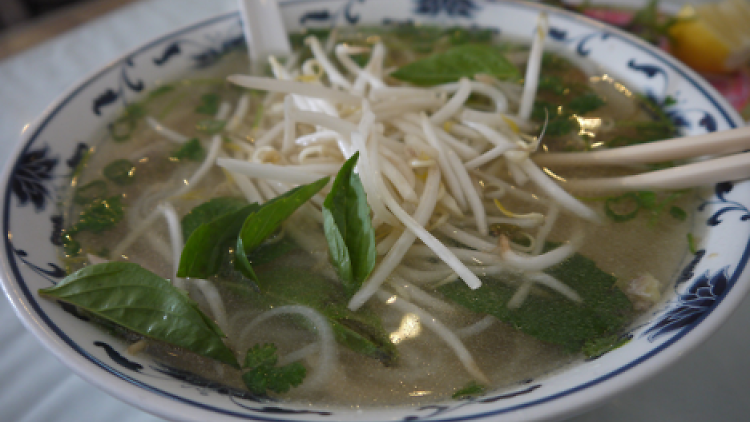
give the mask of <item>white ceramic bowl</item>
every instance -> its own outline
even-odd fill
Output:
[[[97,139],[95,134],[158,81],[177,77],[191,68],[210,66],[226,51],[244,43],[238,15],[228,14],[211,18],[158,39],[130,53],[80,83],[53,105],[21,142],[3,176],[2,225],[7,235],[2,243],[3,287],[23,323],[55,354],[81,376],[120,399],[167,419],[194,421],[262,420],[266,421],[397,420],[457,421],[490,418],[496,421],[524,421],[558,419],[586,409],[653,374],[686,353],[710,335],[744,297],[750,284],[745,271],[750,253],[750,183],[718,184],[695,212],[696,230],[705,231],[697,255],[688,257],[672,279],[673,287],[663,303],[629,329],[630,343],[597,359],[575,365],[559,373],[498,391],[479,398],[439,403],[428,407],[374,410],[330,409],[254,401],[245,393],[165,368],[146,356],[124,356],[125,344],[47,300],[40,300],[36,290],[52,285],[64,277],[58,250],[61,216],[55,202],[84,150]],[[530,38],[540,9],[550,14],[549,45],[578,57],[590,59],[630,87],[661,101],[671,95],[677,102],[667,109],[684,134],[696,134],[742,126],[741,118],[705,81],[676,61],[652,47],[617,30],[570,13],[519,2],[412,0],[282,0],[285,24],[291,31],[312,26],[379,24],[388,21],[411,21],[430,24],[492,27],[512,38]]]

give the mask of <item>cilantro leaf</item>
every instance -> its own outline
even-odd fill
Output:
[[[374,267],[377,256],[375,245],[375,234],[371,223],[370,210],[364,190],[358,175],[353,171],[359,156],[357,152],[342,166],[323,205],[324,229],[329,248],[329,254],[334,265],[348,294],[353,295],[367,278]]]
[[[479,73],[491,75],[501,80],[520,78],[519,70],[500,52],[492,46],[472,44],[464,44],[449,49],[444,52],[435,54],[423,59],[412,62],[398,69],[389,75],[397,79],[419,85],[429,86],[458,81],[462,77],[472,78]]]
[[[222,341],[223,333],[198,307],[188,296],[171,285],[169,281],[156,275],[134,263],[120,262],[111,262],[88,266],[68,276],[53,287],[39,290],[39,295],[74,305],[97,317],[138,334],[184,348],[200,355],[211,358],[235,367],[240,367],[233,353]]]
[[[576,303],[556,293],[544,291],[540,294],[531,294],[520,308],[512,309],[507,307],[508,302],[515,292],[513,284],[490,278],[484,279],[482,287],[473,291],[459,281],[440,287],[439,291],[454,301],[472,311],[492,315],[522,331],[543,341],[559,344],[568,351],[575,352],[581,351],[585,344],[596,339],[613,335],[623,328],[632,310],[632,305],[624,294],[614,286],[616,278],[599,269],[593,261],[579,254],[575,254],[569,259],[551,268],[546,272],[566,284],[578,293],[583,299],[583,303]]]
[[[277,349],[273,344],[254,345],[247,352],[243,367],[250,369],[242,375],[242,379],[249,390],[255,394],[260,395],[264,395],[269,390],[278,393],[285,393],[292,387],[296,387],[300,385],[306,376],[306,369],[300,362],[296,362],[280,367],[276,366],[278,359],[276,355]]]

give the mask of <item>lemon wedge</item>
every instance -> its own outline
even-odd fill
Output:
[[[724,73],[736,70],[750,59],[750,3],[746,0],[725,0],[720,2],[702,4],[697,6],[687,5],[682,8],[677,16],[677,20],[668,30],[672,41],[671,46],[672,54],[694,69],[701,72],[718,73]]]

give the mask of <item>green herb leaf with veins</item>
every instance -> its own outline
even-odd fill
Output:
[[[371,212],[359,176],[353,171],[360,153],[355,153],[341,168],[323,205],[324,232],[328,243],[331,261],[336,269],[348,295],[352,296],[358,290],[374,268],[377,256],[375,245],[375,234],[371,222]]]
[[[285,393],[292,387],[296,387],[300,385],[306,376],[306,368],[299,362],[295,362],[281,367],[277,366],[277,348],[272,344],[254,345],[247,352],[243,368],[250,369],[242,375],[242,379],[249,390],[255,394],[260,395],[265,395],[267,390],[279,393]]]
[[[435,54],[423,59],[412,62],[398,69],[389,75],[397,79],[419,85],[429,86],[455,82],[463,77],[472,78],[477,74],[487,74],[503,80],[520,78],[520,74],[517,68],[500,52],[496,48],[485,45],[466,44],[451,48],[444,52]]]
[[[328,182],[330,178],[326,177],[315,182],[297,187],[267,202],[249,214],[241,228],[235,251],[237,269],[247,276],[257,281],[257,279],[247,256],[267,238],[279,229],[283,221],[293,214],[296,210],[322,189]]]
[[[117,325],[138,334],[184,348],[200,355],[211,358],[237,368],[239,365],[233,353],[222,341],[224,335],[217,325],[199,309],[197,305],[184,293],[175,288],[169,281],[156,275],[134,263],[118,262],[112,262],[88,266],[68,276],[54,287],[38,290],[41,296],[71,304],[98,318]]]
[[[237,202],[245,202],[234,198],[216,198],[197,207],[183,218],[182,222],[183,234],[187,240],[181,254],[177,275],[179,277],[207,278],[218,273],[230,257],[229,251],[231,246],[236,242],[239,232],[248,216],[260,208],[257,203],[241,205]],[[215,217],[219,210],[224,211],[219,215]]]

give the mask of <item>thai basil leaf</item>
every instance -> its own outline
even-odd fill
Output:
[[[390,340],[388,332],[383,329],[381,321],[377,315],[365,309],[353,312],[347,308],[348,299],[340,285],[319,275],[288,266],[259,272],[257,284],[262,293],[256,292],[247,287],[247,295],[258,297],[257,301],[266,301],[271,305],[300,305],[310,307],[321,313],[330,323],[338,342],[354,351],[379,360],[386,365],[394,365],[398,355],[396,348]]]
[[[193,232],[202,225],[209,223],[219,217],[238,210],[248,204],[245,200],[237,197],[216,197],[195,207],[187,214],[183,218],[181,222],[183,238],[188,239]]]
[[[294,213],[297,209],[323,188],[328,182],[329,178],[325,177],[315,182],[297,187],[267,202],[248,215],[241,228],[237,243],[237,247],[235,251],[236,261],[239,270],[249,277],[255,279],[250,263],[247,258],[249,254],[280,227],[281,223]]]
[[[470,310],[480,313],[490,314],[520,330],[543,341],[558,344],[568,351],[575,352],[581,351],[584,345],[597,339],[613,335],[624,327],[632,310],[632,305],[625,295],[614,286],[616,278],[598,268],[593,261],[579,254],[575,254],[569,259],[551,268],[546,272],[566,284],[578,293],[583,299],[583,303],[576,303],[558,293],[547,291],[529,296],[520,308],[511,309],[506,305],[515,292],[515,285],[494,279],[484,279],[482,287],[473,291],[459,281],[440,287],[439,291],[451,299]]]
[[[358,175],[353,172],[359,153],[355,153],[341,168],[323,205],[324,229],[329,248],[329,255],[349,296],[353,295],[367,278],[375,266],[377,255],[375,244],[375,234],[371,222],[371,211],[362,185]]]
[[[277,393],[285,393],[292,387],[300,386],[306,375],[306,369],[300,362],[296,362],[280,367],[276,366],[278,359],[276,346],[272,344],[254,345],[247,352],[243,368],[250,368],[242,376],[243,381],[249,390],[255,394],[260,395],[264,395],[268,389]]]
[[[238,368],[238,363],[233,353],[222,341],[223,333],[197,306],[187,295],[173,287],[170,282],[144,269],[135,263],[111,262],[86,267],[70,275],[53,287],[39,290],[40,295],[74,305],[102,319],[144,336],[184,348],[200,355],[208,357]]]
[[[224,263],[228,260],[230,247],[236,240],[239,232],[246,218],[259,208],[259,204],[253,203],[229,212],[201,225],[189,235],[182,252],[177,273],[178,277],[185,277],[206,278],[218,273]],[[183,231],[185,226],[183,219]]]
[[[395,78],[418,85],[429,86],[458,81],[462,77],[472,78],[479,73],[491,75],[502,80],[518,78],[520,74],[517,68],[501,53],[489,45],[465,44],[454,47],[444,52],[435,54],[423,59],[412,62],[398,69],[389,75]]]
[[[248,262],[252,265],[261,265],[269,263],[280,257],[285,255],[299,247],[289,236],[285,236],[278,240],[264,242],[253,250],[247,257]]]

